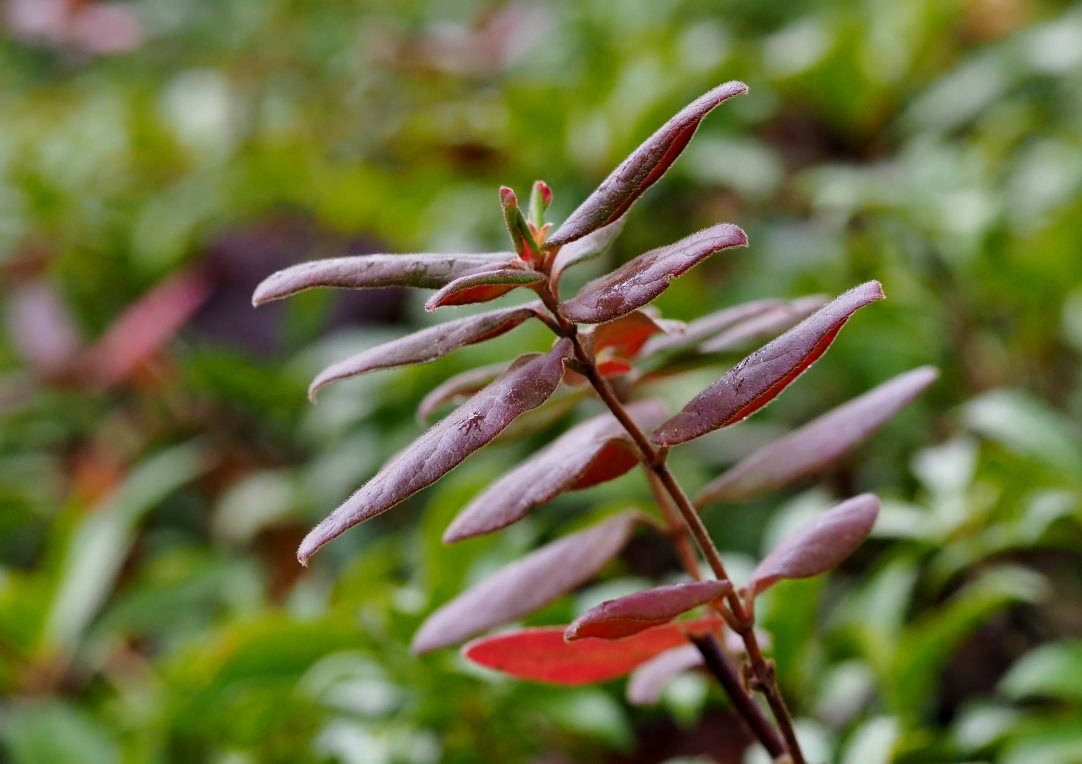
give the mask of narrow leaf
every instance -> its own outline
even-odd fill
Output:
[[[499,191],[500,201],[504,216],[507,229],[517,253],[525,261],[540,260],[540,253],[532,232],[518,205],[517,198],[513,190],[503,185]]]
[[[750,455],[707,486],[695,501],[698,506],[714,501],[732,501],[746,499],[763,492],[775,489],[823,469],[849,452],[881,427],[924,390],[939,376],[935,368],[926,366],[902,374],[821,416]]]
[[[764,558],[753,572],[747,587],[754,594],[760,593],[779,580],[805,578],[817,575],[832,569],[856,549],[871,532],[879,510],[879,501],[873,494],[861,494],[846,501],[823,513],[780,544]]]
[[[683,613],[712,601],[728,593],[732,588],[731,582],[722,580],[689,581],[639,592],[618,599],[606,601],[576,619],[566,630],[565,637],[568,641],[586,638],[619,639],[668,622]]]
[[[667,289],[672,280],[714,253],[728,248],[747,245],[747,237],[739,227],[729,224],[720,224],[691,235],[675,243],[652,250],[637,257],[616,270],[585,285],[579,294],[564,303],[564,311],[571,320],[584,323],[600,323],[609,321],[647,304]]]
[[[642,350],[642,356],[649,356],[663,352],[673,352],[691,348],[712,337],[731,326],[769,310],[786,304],[784,300],[773,298],[766,298],[736,305],[708,314],[688,323],[683,332],[653,337],[648,341]]]
[[[318,390],[330,383],[371,371],[433,361],[459,348],[485,341],[504,334],[538,313],[540,302],[482,313],[434,326],[370,348],[329,366],[317,375],[309,388],[309,396],[313,401]]]
[[[685,148],[705,116],[717,106],[732,97],[747,92],[747,87],[743,82],[726,82],[706,93],[680,111],[628,156],[570,216],[549,239],[549,246],[563,246],[582,237],[622,216],[643,192],[659,179]]]
[[[425,310],[433,311],[440,307],[484,302],[497,298],[518,287],[532,285],[544,281],[544,276],[539,272],[517,268],[509,268],[471,274],[458,278],[442,287],[425,302]]]
[[[855,311],[885,296],[878,281],[870,281],[846,292],[788,331],[744,359],[685,406],[678,414],[658,428],[653,434],[654,442],[663,445],[673,445],[685,442],[743,419],[771,401],[824,353],[842,327]]]
[[[694,644],[686,644],[663,652],[637,667],[630,675],[626,691],[627,700],[633,705],[648,706],[657,703],[665,687],[672,678],[684,672],[702,665],[703,659],[699,650]]]
[[[572,686],[610,680],[626,674],[654,656],[685,643],[687,634],[717,629],[721,622],[716,616],[655,627],[621,640],[583,639],[568,643],[564,638],[565,626],[526,629],[482,638],[467,644],[463,649],[464,656],[477,664],[507,673],[522,679]]]
[[[534,507],[547,503],[563,492],[585,488],[618,477],[633,468],[638,462],[638,455],[627,433],[611,414],[605,413],[577,425],[497,481],[471,501],[447,529],[443,538],[446,544],[498,530],[522,518]],[[627,410],[634,420],[646,427],[664,417],[664,410],[657,400],[645,400],[630,405]]]
[[[375,476],[308,534],[298,548],[298,559],[303,565],[322,546],[348,529],[391,508],[452,470],[470,454],[490,442],[519,415],[540,405],[554,392],[562,379],[564,362],[572,352],[571,342],[563,338],[546,354],[531,354],[520,357],[497,379],[399,453]]]
[[[415,653],[423,653],[462,641],[481,632],[530,614],[589,580],[624,548],[642,517],[638,512],[631,511],[614,516],[595,526],[564,537],[542,547],[491,575],[479,584],[447,603],[429,616],[414,637],[412,648]]]
[[[477,392],[505,371],[508,365],[504,362],[475,368],[450,377],[427,394],[419,404],[416,414],[417,422],[426,423],[435,411],[445,405],[453,403],[460,403]]]
[[[551,204],[553,197],[553,193],[548,184],[541,180],[536,180],[532,187],[529,203],[529,217],[532,224],[539,229],[544,225],[544,213]]]
[[[717,353],[731,351],[753,340],[770,338],[809,316],[824,306],[829,299],[816,295],[787,302],[737,323],[701,345],[699,350],[704,353]]]
[[[280,299],[314,287],[363,288],[396,287],[438,288],[462,276],[480,271],[489,271],[511,266],[519,260],[513,252],[482,254],[404,254],[400,255],[378,254],[324,259],[299,264],[274,273],[258,285],[253,295],[253,305],[257,306],[270,301]]]
[[[558,282],[564,271],[569,268],[596,258],[605,253],[622,232],[626,221],[626,217],[621,217],[611,223],[566,246],[562,247],[554,259],[551,271],[553,280]]]

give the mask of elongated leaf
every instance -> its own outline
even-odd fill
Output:
[[[553,192],[546,182],[537,179],[532,186],[528,209],[530,222],[539,229],[544,225],[544,213],[551,204],[553,197]]]
[[[564,271],[571,267],[594,259],[605,253],[622,232],[626,222],[626,215],[561,248],[559,252],[554,259],[551,271],[553,280],[558,282]]]
[[[788,331],[744,359],[685,406],[678,414],[655,430],[652,437],[660,445],[673,445],[685,442],[743,419],[771,401],[824,353],[841,328],[855,311],[885,296],[878,281],[870,281],[846,292]]]
[[[425,310],[433,311],[440,307],[485,302],[496,298],[520,286],[526,286],[543,282],[545,277],[538,272],[516,268],[512,268],[476,273],[457,278],[440,289],[425,302]]]
[[[377,254],[324,259],[299,264],[274,273],[258,285],[253,295],[253,305],[257,306],[270,301],[284,298],[314,287],[332,287],[357,289],[387,287],[438,288],[467,274],[509,267],[520,261],[512,251],[482,254],[405,254],[399,255]]]
[[[769,338],[803,320],[824,306],[829,301],[825,297],[816,295],[802,298],[785,303],[739,322],[701,345],[699,349],[704,353],[719,353],[736,349],[745,344],[750,340]]]
[[[774,308],[785,305],[785,301],[777,298],[766,298],[736,305],[708,314],[688,323],[682,333],[651,337],[641,351],[644,357],[663,352],[673,352],[693,347],[733,325]]]
[[[463,647],[464,656],[477,664],[524,679],[571,686],[610,680],[626,674],[639,665],[659,654],[684,643],[688,633],[699,633],[717,628],[721,622],[717,617],[708,617],[699,620],[668,624],[652,628],[621,640],[584,639],[568,642],[564,638],[565,626],[526,629],[478,639]]]
[[[621,217],[643,192],[659,179],[684,149],[707,114],[717,106],[732,97],[748,91],[744,83],[734,81],[725,83],[711,90],[684,108],[667,122],[625,159],[549,238],[549,246],[564,246]]]
[[[566,630],[565,637],[568,641],[586,638],[619,639],[668,622],[687,611],[712,601],[728,593],[732,588],[731,582],[722,580],[690,581],[646,590],[617,599],[604,602],[576,619]]]
[[[926,366],[902,374],[825,414],[747,457],[706,487],[695,501],[698,506],[712,501],[745,499],[776,488],[821,470],[853,449],[881,427],[925,389],[939,376],[935,368]]]
[[[633,705],[646,706],[655,704],[659,699],[667,683],[677,675],[702,665],[703,661],[702,655],[696,645],[686,644],[666,651],[635,668],[629,679],[626,691],[627,700]]]
[[[445,544],[498,530],[522,518],[534,507],[547,503],[563,492],[584,488],[618,477],[633,468],[638,461],[638,455],[627,433],[611,414],[606,413],[579,424],[501,478],[472,500],[447,529],[443,538]],[[654,400],[644,400],[628,406],[628,411],[635,421],[647,427],[665,416],[661,403]]]
[[[567,536],[540,548],[491,575],[479,584],[446,604],[428,617],[415,636],[412,647],[415,653],[426,652],[462,641],[483,631],[517,619],[537,610],[592,578],[626,546],[642,516],[637,512],[631,511],[614,516],[595,526]]]
[[[748,587],[754,594],[758,594],[779,580],[805,578],[821,574],[833,568],[856,549],[871,532],[879,511],[879,501],[874,495],[865,493],[847,500],[820,515],[807,525],[787,538],[765,557],[752,573]]]
[[[313,401],[318,390],[330,383],[375,370],[431,362],[459,348],[485,341],[504,334],[538,313],[540,302],[487,312],[452,321],[416,332],[401,338],[375,346],[329,366],[317,375],[309,388],[309,396]]]
[[[654,335],[682,331],[684,325],[679,322],[667,321],[659,318],[654,309],[639,309],[611,321],[588,328],[583,334],[591,344],[595,354],[606,354],[622,359],[634,359],[648,339]]]
[[[540,252],[533,235],[520,208],[514,191],[505,186],[500,188],[499,193],[501,206],[504,214],[506,227],[519,257],[526,261],[540,259]]]
[[[428,393],[422,400],[417,409],[416,416],[419,423],[426,423],[435,411],[445,405],[453,403],[460,403],[477,392],[504,372],[508,365],[504,362],[471,369],[451,377]]]
[[[564,312],[573,321],[587,323],[600,323],[610,321],[650,302],[666,289],[672,280],[714,253],[728,248],[747,245],[747,237],[739,227],[729,224],[720,224],[691,235],[675,243],[652,250],[637,257],[618,269],[585,285],[579,294],[564,303]]]
[[[308,534],[298,548],[298,559],[303,565],[322,546],[348,529],[389,509],[448,473],[470,454],[490,442],[519,415],[540,405],[554,392],[562,379],[564,362],[572,352],[571,342],[563,338],[546,354],[531,354],[520,357],[497,379],[474,396],[448,417],[442,420],[396,456],[375,476]]]

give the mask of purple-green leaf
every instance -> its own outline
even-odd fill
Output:
[[[733,501],[746,499],[763,492],[775,489],[823,469],[852,450],[882,426],[931,384],[939,374],[935,368],[926,366],[902,374],[826,413],[748,456],[706,487],[695,500],[698,506],[715,501]]]
[[[529,218],[531,223],[540,230],[544,223],[544,213],[551,204],[553,197],[553,192],[546,182],[541,180],[536,180],[532,186],[529,204]]]
[[[415,635],[412,646],[414,653],[422,653],[457,643],[488,629],[513,621],[539,609],[591,579],[622,550],[643,518],[637,511],[628,511],[610,518],[595,526],[564,537],[538,549],[493,574],[480,583],[443,606],[429,616]]]
[[[370,348],[329,366],[317,375],[309,388],[309,396],[314,402],[317,391],[328,384],[371,371],[431,362],[457,349],[491,339],[506,333],[538,313],[540,302],[487,312],[440,324]]]
[[[480,271],[489,271],[509,267],[520,260],[511,251],[485,254],[405,254],[399,255],[379,254],[322,259],[299,264],[274,273],[258,285],[253,295],[253,305],[257,306],[270,301],[280,299],[314,287],[333,287],[354,289],[392,287],[438,288],[460,277]]]
[[[426,423],[435,411],[445,405],[453,403],[460,403],[499,376],[507,367],[508,363],[498,363],[475,368],[450,377],[427,394],[418,406],[416,417],[419,423]]]
[[[667,622],[688,611],[717,599],[732,590],[731,582],[722,580],[692,581],[654,588],[602,603],[576,619],[565,631],[565,639],[570,640],[586,638],[619,639]]]
[[[702,665],[703,659],[699,649],[692,643],[667,650],[637,667],[630,675],[625,693],[630,704],[640,706],[646,706],[655,704],[669,681],[677,675]]]
[[[760,340],[774,336],[806,318],[825,305],[828,300],[825,296],[814,295],[787,302],[739,322],[700,345],[699,350],[704,353],[714,353],[727,352],[745,345],[750,340]]]
[[[534,507],[545,504],[563,492],[584,488],[618,477],[631,469],[638,461],[638,455],[627,433],[611,414],[605,413],[577,425],[498,480],[471,501],[447,529],[443,537],[446,544],[498,530],[521,519]],[[640,426],[648,427],[665,415],[659,401],[645,400],[628,405],[628,412]]]
[[[470,274],[454,280],[442,287],[425,302],[425,310],[433,311],[440,307],[484,302],[497,298],[518,287],[533,285],[544,281],[544,276],[538,272],[517,267]]]
[[[725,83],[704,94],[683,109],[662,126],[619,165],[549,238],[548,247],[564,246],[621,217],[644,191],[659,179],[685,148],[706,115],[721,103],[737,95],[748,92],[745,83],[733,81]]]
[[[626,217],[621,217],[611,223],[560,249],[559,253],[555,256],[551,270],[553,281],[558,283],[564,271],[571,267],[594,259],[605,253],[622,232],[626,221]]]
[[[504,186],[499,189],[500,202],[504,215],[507,229],[517,253],[524,261],[539,260],[541,255],[534,237],[520,208],[514,191],[508,187]]]
[[[562,338],[547,354],[528,354],[519,358],[497,379],[399,453],[374,477],[340,506],[305,537],[298,550],[298,559],[303,565],[322,546],[348,529],[386,511],[445,475],[472,453],[491,441],[519,415],[542,404],[557,388],[563,376],[564,362],[573,353],[570,341]]]
[[[871,532],[879,511],[879,501],[873,494],[861,494],[846,501],[819,515],[810,523],[788,537],[764,558],[752,573],[747,587],[755,596],[780,580],[812,577],[831,570],[854,551]]]
[[[747,237],[739,227],[729,224],[720,224],[691,235],[675,243],[649,251],[635,258],[616,270],[586,284],[578,294],[564,303],[564,313],[573,321],[585,323],[600,323],[612,320],[650,302],[667,289],[672,280],[714,253],[728,248],[747,245]]]
[[[771,401],[824,353],[842,327],[856,310],[885,297],[878,281],[870,281],[849,290],[794,327],[744,359],[690,402],[675,416],[656,429],[652,436],[655,443],[670,446],[685,442],[744,419]]]

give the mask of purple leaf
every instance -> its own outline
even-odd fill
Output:
[[[682,333],[653,337],[647,342],[642,351],[642,356],[650,356],[660,352],[678,351],[693,347],[733,325],[777,307],[785,305],[785,301],[774,298],[766,298],[736,305],[708,314],[688,323]]]
[[[535,611],[576,588],[596,575],[629,541],[642,516],[634,510],[614,516],[595,526],[564,537],[539,549],[498,571],[431,614],[414,637],[412,648],[415,653],[422,653],[459,642],[483,631],[517,619]]]
[[[726,82],[706,93],[680,111],[626,158],[568,218],[549,239],[548,247],[566,245],[621,217],[641,194],[662,176],[687,145],[704,117],[717,106],[732,97],[747,92],[747,87],[743,82]]]
[[[372,347],[327,367],[315,379],[309,388],[309,396],[314,402],[317,391],[328,384],[374,370],[431,362],[459,348],[485,341],[504,334],[538,313],[540,302],[487,312],[459,319],[413,333],[401,338]]]
[[[753,572],[747,587],[755,596],[780,580],[812,577],[832,569],[856,549],[871,532],[879,510],[879,501],[873,494],[861,494],[833,507],[787,538],[765,557]]]
[[[699,649],[694,644],[686,644],[663,652],[637,667],[630,675],[626,691],[628,702],[633,705],[644,706],[653,705],[658,701],[665,686],[675,676],[703,664],[703,659]]]
[[[822,308],[829,301],[825,297],[816,295],[797,299],[780,305],[737,323],[708,341],[698,347],[701,353],[717,353],[730,351],[752,340],[772,337]]]
[[[520,357],[497,379],[399,453],[374,477],[340,506],[305,537],[298,550],[298,559],[303,565],[322,546],[348,529],[389,509],[448,473],[470,454],[490,442],[519,415],[540,405],[555,391],[562,378],[565,360],[573,353],[570,341],[562,339],[546,354],[531,354]]]
[[[722,580],[684,582],[673,585],[657,587],[605,602],[579,617],[566,630],[565,637],[568,641],[585,638],[619,639],[668,622],[683,613],[717,599],[732,590],[731,582]]]
[[[935,368],[926,366],[902,374],[817,418],[747,457],[707,486],[695,501],[698,506],[714,501],[747,499],[760,493],[774,489],[821,470],[856,447],[884,424],[931,384],[939,375]]]
[[[614,319],[650,302],[666,289],[672,280],[714,253],[728,248],[747,245],[746,235],[739,227],[729,224],[720,224],[691,235],[673,244],[652,250],[637,257],[616,270],[585,285],[579,294],[564,303],[564,313],[573,321],[585,323],[600,323]]]
[[[856,310],[885,297],[878,281],[870,281],[846,292],[802,322],[744,359],[685,406],[678,414],[655,430],[652,440],[661,445],[674,445],[688,441],[743,419],[771,401],[824,353],[842,327]]]
[[[425,310],[433,311],[440,307],[485,302],[496,298],[520,286],[526,286],[543,282],[545,277],[539,272],[517,268],[509,268],[471,274],[458,278],[442,287],[425,302]]]
[[[595,259],[606,252],[622,232],[626,221],[626,217],[621,217],[611,223],[560,249],[559,253],[555,256],[551,270],[553,280],[557,283],[565,270],[576,265]]]
[[[257,306],[266,302],[283,298],[314,287],[364,288],[397,287],[438,288],[464,275],[508,267],[521,261],[513,252],[482,254],[406,254],[398,255],[378,254],[324,259],[299,264],[272,274],[257,287],[253,296],[253,305]]]
[[[447,529],[443,538],[446,544],[498,530],[524,517],[533,507],[545,504],[564,492],[588,487],[618,477],[633,468],[638,462],[638,454],[625,430],[611,414],[605,413],[577,425],[498,480],[471,501]],[[654,400],[644,400],[627,406],[629,413],[635,421],[647,427],[664,417],[664,411],[660,403]]]
[[[460,403],[499,376],[507,367],[507,363],[499,363],[471,369],[451,377],[428,393],[418,406],[416,417],[419,423],[426,423],[435,411],[445,405],[452,403]]]

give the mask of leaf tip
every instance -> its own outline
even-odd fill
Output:
[[[517,207],[517,197],[514,191],[509,186],[501,186],[499,190],[500,204],[506,208]]]

